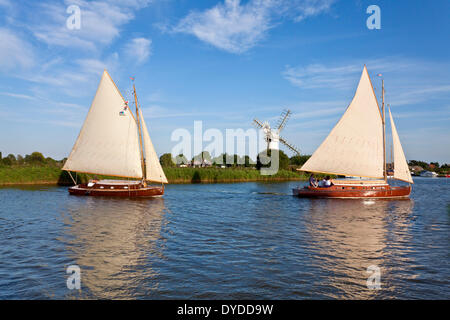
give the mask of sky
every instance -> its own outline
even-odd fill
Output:
[[[183,128],[193,132],[194,121],[203,121],[203,129],[216,128],[225,133],[226,129],[251,129],[253,117],[276,124],[283,109],[290,109],[293,114],[282,133],[283,137],[300,149],[303,154],[312,154],[339,119],[352,99],[363,68],[366,64],[378,97],[381,93],[381,81],[377,74],[383,74],[386,91],[386,103],[390,105],[407,159],[450,163],[450,24],[449,20],[450,4],[448,0],[421,1],[405,0],[390,1],[340,0],[202,0],[26,1],[0,0],[0,151],[4,154],[28,154],[37,150],[58,160],[68,156],[88,111],[103,70],[107,69],[123,94],[129,98],[132,86],[130,76],[135,77],[136,89],[153,142],[159,155],[170,151],[177,142],[170,139],[175,129]],[[380,29],[368,29],[367,21],[371,14],[366,12],[370,4],[380,7]],[[73,4],[80,8],[80,28],[68,27],[67,21],[74,12],[70,8]]]

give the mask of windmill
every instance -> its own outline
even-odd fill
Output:
[[[262,122],[255,118],[253,121],[254,126],[259,129],[263,130],[265,135],[265,139],[267,143],[267,150],[272,149],[279,150],[279,144],[280,142],[292,151],[300,155],[300,151],[292,144],[288,142],[280,136],[280,133],[286,125],[287,122],[292,113],[290,110],[284,110],[281,115],[278,121],[275,129],[271,128],[269,123],[266,121]]]

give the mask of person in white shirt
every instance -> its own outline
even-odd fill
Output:
[[[324,187],[331,187],[333,184],[331,180],[330,176],[326,176],[324,180]]]

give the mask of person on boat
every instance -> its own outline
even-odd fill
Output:
[[[324,177],[318,184],[319,187],[325,187],[326,181],[326,180]]]
[[[333,184],[331,180],[330,176],[326,176],[324,180],[324,187],[331,187]]]
[[[314,188],[318,187],[318,184],[315,178],[313,172],[310,176],[309,181],[310,186]]]

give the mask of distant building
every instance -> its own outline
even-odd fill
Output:
[[[410,170],[414,172],[418,173],[424,170],[421,166],[410,166]]]
[[[209,167],[213,165],[213,162],[211,161],[211,157],[208,151],[203,151],[198,155],[193,157],[191,164],[192,167]]]
[[[437,173],[430,171],[425,171],[427,170],[423,171],[420,174],[421,177],[437,177],[438,175]]]

